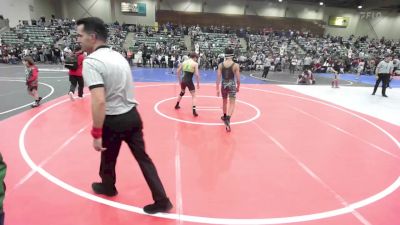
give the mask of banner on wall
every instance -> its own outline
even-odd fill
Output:
[[[348,17],[344,17],[330,16],[328,20],[328,25],[330,26],[341,27],[346,28],[349,24],[349,22],[350,18]]]
[[[146,3],[135,3],[125,2],[121,2],[121,12],[126,13],[131,13],[135,15],[142,16],[146,16]]]

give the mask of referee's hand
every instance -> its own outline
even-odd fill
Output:
[[[93,146],[95,150],[101,152],[106,150],[107,149],[103,147],[102,144],[102,138],[97,138],[99,139],[93,139]]]

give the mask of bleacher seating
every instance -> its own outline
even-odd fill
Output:
[[[37,26],[24,26],[18,29],[12,29],[1,36],[3,44],[10,45],[19,45],[25,47],[29,47],[45,45],[51,45],[55,43],[56,37],[51,35],[51,31],[54,31],[54,28],[48,28]]]
[[[184,40],[182,36],[176,36],[165,34],[153,34],[150,36],[146,36],[145,33],[141,32],[136,34],[135,43],[131,48],[132,51],[137,52],[141,45],[147,44],[145,45],[151,50],[155,50],[156,46],[157,43],[162,44],[168,44],[169,46],[173,46],[173,45],[177,46],[178,51],[179,50],[183,50],[185,49],[185,45]]]
[[[250,35],[248,39],[249,50],[257,52],[258,51],[262,51],[266,53],[266,54],[277,55],[284,55],[291,54],[302,55],[305,53],[299,49],[297,44],[289,38],[284,36],[276,36],[272,35],[268,36],[260,35]]]
[[[198,44],[199,46],[199,52],[209,52],[215,55],[217,55],[223,53],[227,47],[240,50],[238,51],[240,52],[244,52],[245,50],[241,45],[240,47],[240,42],[236,34],[211,33],[202,33],[195,35],[191,42],[195,44],[194,45]]]

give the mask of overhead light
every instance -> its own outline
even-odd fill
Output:
[[[277,0],[280,2],[282,2],[282,0]]]
[[[362,9],[363,7],[364,6],[360,5],[359,4],[358,9]]]
[[[322,6],[325,4],[322,2],[320,2],[319,5]]]

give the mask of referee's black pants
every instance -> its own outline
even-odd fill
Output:
[[[153,200],[156,201],[165,200],[167,197],[163,186],[157,172],[156,168],[151,159],[146,153],[142,130],[143,126],[141,118],[135,106],[129,112],[119,115],[106,115],[103,127],[103,134],[102,136],[103,146],[107,149],[101,153],[101,161],[99,174],[102,179],[103,185],[110,188],[115,187],[116,179],[115,168],[122,141],[125,141],[128,145],[133,155],[137,161],[147,183],[152,193]]]
[[[385,73],[381,73],[379,74],[378,75],[378,79],[377,79],[374,87],[373,94],[375,94],[380,83],[382,80],[382,95],[385,96],[386,94],[386,89],[388,85],[390,77],[390,74]]]

